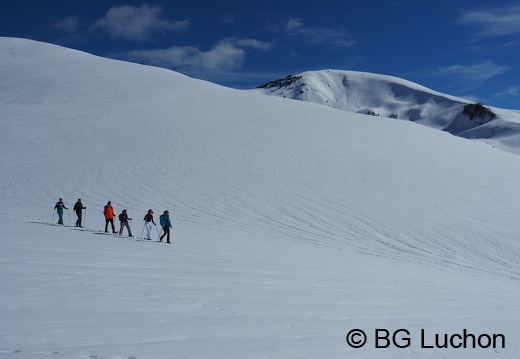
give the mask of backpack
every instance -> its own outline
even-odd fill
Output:
[[[118,217],[120,222],[123,222],[124,220],[124,216],[122,212]]]

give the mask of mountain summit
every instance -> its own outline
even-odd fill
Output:
[[[520,117],[516,112],[495,108],[486,108],[480,104],[472,104],[469,100],[437,92],[412,82],[396,77],[363,72],[335,70],[307,71],[296,75],[290,75],[283,79],[271,81],[257,87],[257,91],[270,95],[320,104],[346,111],[375,116],[406,120],[451,133],[464,138],[485,139],[492,144],[512,152],[520,153],[512,144],[520,135]],[[473,106],[484,109],[479,116],[468,116],[465,106]]]

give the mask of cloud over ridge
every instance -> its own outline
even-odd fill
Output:
[[[127,5],[113,7],[109,9],[104,17],[97,20],[89,29],[93,31],[100,31],[104,32],[111,38],[115,40],[119,39],[131,41],[148,41],[152,40],[155,34],[162,34],[172,32],[181,32],[185,30],[190,26],[191,20],[190,18],[180,21],[170,21],[162,19],[163,13],[161,6],[155,5],[144,4],[139,7],[135,7]]]

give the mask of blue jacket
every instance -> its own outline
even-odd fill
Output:
[[[162,214],[160,217],[160,224],[162,228],[168,227],[166,226],[172,227],[171,221],[170,220],[170,216],[168,215]]]

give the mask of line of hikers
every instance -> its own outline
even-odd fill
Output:
[[[118,217],[120,224],[120,228],[119,232],[116,231],[114,223],[115,214],[110,200],[104,207],[103,213],[105,218],[105,232],[109,234],[108,227],[110,223],[112,232],[122,235],[124,229],[126,226],[129,237],[133,237],[129,223],[132,219],[128,217],[127,209],[124,209]],[[160,217],[160,225],[164,233],[158,237],[161,243],[163,239],[166,235],[166,243],[170,243],[170,229],[172,226],[168,210],[165,210]],[[153,211],[149,209],[143,220],[144,222],[143,233],[146,228],[146,239],[151,240],[152,223],[156,227],[153,216]],[[86,207],[82,204],[81,199],[78,199],[73,208],[77,217],[75,227],[82,227],[83,211]],[[64,209],[68,209],[60,197],[54,208],[58,215],[58,224],[64,224],[63,219]]]

